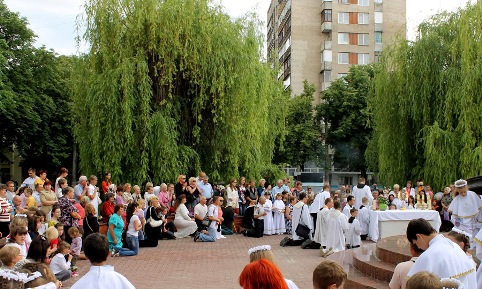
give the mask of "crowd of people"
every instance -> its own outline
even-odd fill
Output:
[[[28,169],[29,176],[16,190],[13,181],[0,186],[0,234],[8,239],[5,248],[14,246],[15,250],[8,248],[7,258],[16,257],[3,265],[6,272],[27,270],[51,286],[59,287],[62,281],[78,276],[76,262],[85,253],[85,243],[89,236],[97,236],[101,226],[106,226],[106,242],[110,256],[137,256],[140,247],[157,247],[159,240],[192,237],[195,242],[214,242],[236,232],[252,237],[260,238],[266,235],[288,235],[280,242],[280,246],[300,246],[304,249],[319,249],[322,257],[344,250],[359,247],[362,240],[367,239],[369,224],[369,211],[380,209],[384,197],[390,209],[437,209],[443,222],[441,230],[451,231],[446,238],[428,230],[425,224],[417,224],[414,230],[421,233],[410,233],[410,224],[406,234],[412,246],[412,268],[431,268],[424,265],[416,265],[424,262],[422,251],[428,249],[431,242],[444,238],[451,241],[444,245],[456,244],[468,261],[471,256],[470,251],[478,244],[482,249],[482,235],[478,238],[482,200],[474,193],[467,190],[467,183],[461,179],[437,194],[420,182],[413,189],[411,181],[401,190],[399,185],[394,185],[393,190],[372,188],[361,177],[357,186],[343,186],[331,193],[329,184],[325,183],[322,191],[316,193],[309,187],[304,190],[302,183],[298,181],[291,187],[289,178],[278,180],[273,187],[263,179],[256,181],[243,178],[230,180],[226,187],[210,183],[207,175],[202,172],[196,177],[179,176],[175,184],[159,184],[145,183],[143,193],[140,186],[128,184],[116,185],[112,183],[110,173],[105,173],[100,187],[96,176],[81,176],[75,185],[69,186],[67,181],[68,169],[62,168],[54,183],[47,179],[47,172],[41,171],[36,175],[35,169]],[[435,269],[431,272],[442,278],[452,277],[472,286],[475,279],[469,278],[476,269],[472,261],[457,268],[455,275],[448,275]],[[390,288],[406,288],[407,263],[402,274],[396,270]],[[243,216],[242,225],[238,227],[234,226],[235,216]],[[253,268],[245,268],[248,272],[258,266],[271,266],[262,261]],[[297,288],[291,282],[286,281],[288,288]],[[409,275],[416,275],[416,269],[411,269]],[[461,268],[474,269],[460,272]],[[34,278],[27,277],[24,283]]]

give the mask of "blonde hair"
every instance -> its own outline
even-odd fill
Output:
[[[180,181],[184,178],[183,177],[185,178],[187,176],[182,174],[177,177],[177,182],[182,182]]]
[[[14,246],[5,246],[1,249],[0,250],[0,260],[4,265],[9,266],[13,261],[20,253],[20,249]]]
[[[70,235],[75,235],[73,236],[77,237],[81,236],[79,229],[75,227],[70,227],[67,232]]]
[[[89,197],[87,196],[83,196],[80,201],[81,204],[88,203],[89,201]]]
[[[19,216],[15,216],[10,225],[10,226],[14,227],[13,226],[27,227],[28,225],[28,221],[27,217]]]
[[[130,191],[127,191],[128,186],[129,187],[133,188],[132,187],[130,183],[125,183],[127,184],[124,184],[123,188],[124,192],[129,192],[130,194]]]
[[[153,206],[152,205],[152,202],[155,201],[159,201],[159,199],[157,197],[153,196],[149,199],[149,205]]]
[[[422,271],[415,274],[409,278],[406,284],[406,289],[440,289],[442,288],[442,284],[439,278],[434,274],[430,272],[426,271]]]
[[[134,191],[140,191],[140,187],[138,185],[134,185],[133,188]]]
[[[250,263],[256,261],[263,259],[265,259],[269,261],[274,264],[276,264],[274,255],[272,251],[270,250],[261,250],[254,252],[249,255],[250,261]]]
[[[396,183],[393,187],[393,189],[400,189],[400,186],[397,184]]]
[[[91,215],[95,216],[96,214],[96,213],[95,209],[93,205],[89,203],[85,207],[85,211],[86,215]]]
[[[189,183],[196,182],[196,178],[195,177],[191,177],[190,179],[189,177]]]
[[[50,227],[46,230],[45,234],[49,242],[59,237],[59,235],[58,230],[54,227]]]
[[[137,202],[140,208],[144,208],[146,204],[146,201],[143,199],[139,199]]]

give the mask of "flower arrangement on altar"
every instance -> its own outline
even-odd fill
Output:
[[[388,199],[384,197],[379,196],[378,199],[378,206],[380,211],[384,211],[387,210],[388,203]]]

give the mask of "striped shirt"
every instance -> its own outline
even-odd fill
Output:
[[[7,212],[8,208],[9,209],[11,210],[11,206],[7,199],[5,198],[1,198],[0,196],[0,222],[10,222],[10,212]]]

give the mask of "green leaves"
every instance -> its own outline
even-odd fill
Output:
[[[260,61],[262,48],[262,33],[257,20],[249,17],[234,21],[217,6],[208,1],[106,0],[91,0],[86,3],[86,32],[83,37],[91,44],[90,52],[81,58],[77,65],[74,80],[74,106],[83,107],[74,112],[75,135],[79,145],[82,170],[93,174],[111,170],[115,182],[143,182],[147,179],[155,181],[174,181],[179,173],[196,174],[201,168],[215,180],[225,180],[242,174],[249,178],[256,177],[271,164],[275,140],[283,140],[285,112],[274,109],[285,97],[272,69]]]
[[[438,190],[459,178],[466,178],[482,174],[480,154],[482,147],[482,124],[479,117],[482,107],[480,92],[482,88],[481,57],[482,47],[481,43],[482,31],[473,27],[481,27],[481,5],[468,5],[465,9],[452,13],[442,13],[419,25],[419,38],[414,42],[400,41],[393,47],[386,50],[375,77],[375,92],[369,103],[374,113],[375,127],[375,136],[370,145],[371,156],[378,155],[379,175],[383,182],[390,183],[404,182],[409,179],[422,179],[433,187]]]

